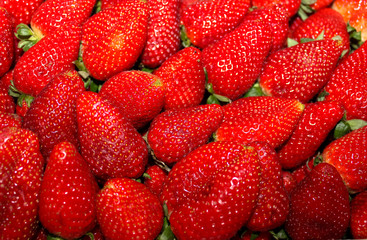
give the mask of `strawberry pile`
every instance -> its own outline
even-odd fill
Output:
[[[56,0],[1,0],[0,8],[0,239],[134,239],[169,240],[318,239],[367,238],[367,42],[367,0],[361,0]]]

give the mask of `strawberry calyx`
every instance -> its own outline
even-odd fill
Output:
[[[221,103],[229,103],[232,101],[229,98],[224,96],[220,95],[214,93],[213,87],[211,83],[206,83],[206,88],[210,95],[207,99],[207,104],[217,104],[221,105]]]
[[[316,3],[317,0],[302,0],[301,3],[300,8],[299,8],[297,13],[298,15],[303,21],[308,18],[309,15],[315,12],[315,10],[310,6],[315,3]]]
[[[13,81],[12,80],[8,91],[9,95],[17,99],[17,106],[18,104],[21,108],[22,107],[24,102],[27,104],[28,108],[29,108],[34,99],[34,97],[30,95],[24,93],[17,89],[14,85]]]
[[[344,114],[343,118],[336,126],[334,130],[334,138],[337,139],[342,137],[352,131],[363,127],[366,126],[367,126],[367,121],[360,119],[353,119],[347,120],[346,118],[346,114]]]
[[[180,28],[181,28],[180,32],[180,36],[183,47],[186,47],[184,48],[192,46],[192,44],[190,40],[187,35],[186,29],[183,24],[182,26],[181,24]]]
[[[285,230],[282,227],[281,229],[277,229],[269,231],[270,233],[273,237],[273,238],[277,240],[290,239],[290,238],[287,234]]]
[[[246,93],[244,96],[244,97],[261,96],[265,96],[265,94],[262,89],[259,83],[260,82],[256,82]]]
[[[20,40],[18,44],[18,48],[22,48],[24,50],[22,51],[27,51],[33,46],[40,40],[43,38],[43,35],[37,34],[37,32],[33,31],[29,26],[23,23],[19,23],[21,24],[17,25],[16,30],[15,36]]]
[[[353,51],[359,48],[363,43],[362,39],[362,35],[361,31],[357,31],[357,29],[355,27],[351,26],[349,22],[347,24],[347,30],[349,35],[350,41],[351,51]]]
[[[164,201],[163,205],[164,217],[165,215],[161,232],[157,237],[156,240],[176,240],[176,239],[171,229],[170,224],[168,218],[169,220],[169,215],[167,206],[165,202]]]

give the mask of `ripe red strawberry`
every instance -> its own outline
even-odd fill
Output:
[[[87,164],[80,154],[75,146],[69,142],[60,142],[53,149],[45,170],[41,187],[39,213],[40,222],[50,233],[61,237],[65,239],[75,239],[80,237],[89,231],[93,229],[96,224],[96,199],[99,188],[97,183]]]
[[[331,7],[335,10],[339,12],[343,17],[345,22],[347,23],[355,12],[362,10],[365,10],[367,7],[367,1],[363,0],[334,0]]]
[[[288,196],[290,196],[291,191],[297,186],[297,183],[295,179],[290,171],[282,170],[281,173],[282,178],[285,190],[286,190]]]
[[[77,102],[77,114],[78,136],[81,149],[81,155],[89,164],[92,171],[98,178],[105,179],[116,177],[126,177],[135,178],[139,177],[143,174],[148,158],[148,153],[146,144],[142,137],[137,131],[123,116],[118,110],[105,100],[103,100],[97,93],[86,91],[79,95]]]
[[[181,20],[181,16],[183,15],[184,10],[197,1],[200,1],[198,0],[182,0],[180,1],[179,10],[179,15]]]
[[[81,28],[75,25],[66,25],[62,28],[60,28],[56,31],[43,38],[27,51],[22,56],[16,64],[14,70],[13,77],[15,87],[22,92],[36,97],[47,84],[51,79],[60,73],[74,68],[73,62],[78,58],[81,36]]]
[[[318,0],[313,3],[309,5],[313,10],[317,11],[324,8],[328,7],[332,4],[334,0]]]
[[[7,78],[12,76],[12,71],[11,71],[7,73],[1,78],[0,79],[0,112],[14,113],[16,108],[15,103],[13,97],[9,95],[9,88],[11,84],[7,81],[9,80],[11,80]]]
[[[192,44],[202,49],[209,45],[211,43],[216,42],[239,25],[247,12],[248,12],[250,5],[250,0],[241,0],[237,1],[231,0],[219,0],[215,1],[211,0],[205,0],[201,1],[196,1],[182,11],[181,22],[184,27],[186,35]]]
[[[349,35],[347,30],[347,26],[343,19],[342,15],[338,12],[330,8],[325,8],[316,12],[308,17],[293,33],[293,37],[296,41],[300,42],[302,38],[316,39],[322,32],[324,39],[332,39],[333,37],[340,36],[342,40],[343,50],[348,52],[350,47]]]
[[[351,17],[349,21],[349,25],[354,28],[356,29],[356,31],[361,33],[361,41],[364,42],[367,40],[367,8],[359,11],[356,11]]]
[[[29,109],[23,119],[23,127],[32,131],[38,136],[40,144],[41,151],[46,161],[55,145],[63,141],[68,141],[78,147],[77,127],[76,116],[76,104],[79,93],[80,95],[84,90],[84,84],[81,78],[75,70],[71,70],[62,73],[53,78],[33,101]]]
[[[262,232],[274,229],[283,225],[287,217],[289,209],[289,199],[282,180],[281,171],[281,166],[276,151],[268,144],[264,142],[253,142],[247,146],[249,146],[254,148],[257,152],[260,164],[261,171],[260,186],[260,193],[254,210],[249,220],[246,225],[246,227],[253,231],[258,231]]]
[[[252,7],[261,8],[271,6],[278,4],[282,4],[285,9],[286,9],[287,15],[290,18],[296,14],[301,5],[301,0],[284,0],[286,1],[278,0],[252,0],[251,3]]]
[[[286,141],[292,133],[303,111],[304,107],[299,101],[272,97],[263,96],[261,97],[252,97],[242,98],[224,106],[224,119],[222,123],[215,133],[215,141],[221,141],[236,140],[246,144],[256,141],[268,142],[273,148],[276,148]]]
[[[145,178],[144,183],[149,190],[160,199],[161,194],[163,190],[163,186],[165,181],[167,177],[167,172],[157,165],[152,165],[147,168],[146,173],[150,176],[147,178]]]
[[[147,140],[152,151],[157,159],[167,164],[171,164],[180,161],[185,156],[195,149],[207,143],[210,137],[219,126],[223,119],[223,110],[221,106],[216,104],[206,104],[199,106],[176,110],[167,110],[156,117],[150,125],[147,136]]]
[[[203,50],[202,57],[203,64],[207,72],[208,80],[208,84],[212,85],[214,93],[220,95],[230,98],[232,100],[238,99],[251,88],[260,74],[264,60],[268,54],[271,47],[272,40],[270,27],[268,23],[260,19],[254,20],[249,17],[249,20],[245,17],[240,26],[224,37],[219,41],[207,47]]]
[[[0,6],[0,39],[0,78],[6,73],[7,73],[13,63],[14,57],[15,46],[14,45],[13,25],[11,17],[5,8]]]
[[[35,34],[40,37],[48,35],[59,28],[71,23],[77,25],[81,25],[89,18],[92,13],[93,8],[97,0],[47,0],[42,3],[37,9],[32,16],[31,21],[31,27]]]
[[[0,215],[0,235],[2,239],[31,239],[37,233],[38,221],[37,217],[38,213],[39,199],[39,195],[41,183],[41,177],[43,170],[44,162],[40,152],[38,140],[35,134],[28,130],[12,127],[14,128],[4,128],[0,130],[0,170],[1,174],[0,189],[0,204],[1,208]]]
[[[102,232],[107,239],[118,239],[122,240],[133,239],[141,239],[154,240],[160,232],[163,225],[163,209],[157,197],[143,184],[128,178],[114,178],[106,182],[103,188],[100,192],[97,199],[97,216]]]
[[[319,163],[291,193],[290,211],[284,228],[292,239],[338,239],[342,238],[348,228],[350,216],[349,196],[346,188],[337,170],[332,165],[325,163]]]
[[[367,121],[367,113],[365,109],[367,108],[367,43],[364,43],[337,66],[330,79],[324,89],[327,93],[325,100],[335,100],[341,102],[346,111],[347,119],[362,119]]]
[[[351,203],[351,218],[350,227],[352,235],[354,239],[366,239],[367,237],[367,191],[363,191],[355,196],[352,200]]]
[[[27,25],[30,24],[31,18],[33,14],[36,10],[42,3],[45,0],[24,0],[18,1],[20,0],[4,0],[0,1],[0,6],[5,8],[12,17],[14,23],[14,27],[21,23],[23,23]]]
[[[24,118],[26,114],[30,107],[30,106],[34,99],[32,96],[28,95],[23,95],[24,97],[19,106],[19,98],[17,99],[18,103],[17,105],[16,103],[15,110],[16,114],[20,116],[22,118]]]
[[[269,52],[274,52],[284,47],[286,42],[289,30],[289,19],[286,12],[285,8],[280,4],[275,4],[277,5],[266,6],[262,8],[258,9],[254,9],[251,13],[247,14],[246,19],[252,18],[253,20],[260,19],[269,24],[272,32],[272,46]]]
[[[134,70],[129,71],[124,71],[108,79],[101,87],[99,94],[102,98],[108,100],[113,105],[119,109],[126,119],[130,121],[135,128],[142,128],[161,112],[164,105],[165,93],[165,88],[160,78],[150,73]]]
[[[158,68],[152,73],[156,75],[161,79],[166,90],[164,107],[166,110],[171,109],[177,109],[195,106],[199,105],[204,98],[205,88],[205,75],[201,59],[202,54],[199,49],[192,47],[188,47],[179,51],[168,59]]]
[[[172,0],[168,1],[164,0],[148,0],[150,16],[148,28],[148,34],[147,41],[141,56],[141,63],[146,67],[151,68],[155,68],[162,64],[167,59],[177,52],[181,48],[180,29],[179,8],[180,0]]]
[[[355,130],[340,138],[335,140],[326,146],[322,153],[323,161],[333,165],[337,169],[341,176],[350,193],[355,193],[363,191],[367,189],[367,153],[366,149],[367,139],[367,126],[360,128]]]
[[[296,99],[304,103],[309,102],[324,86],[329,80],[343,50],[343,43],[339,41],[328,39],[330,40],[320,40],[302,43],[296,45],[276,52],[270,55],[265,66],[263,71],[260,76],[259,82],[264,94],[272,96],[292,99]]]
[[[17,114],[0,111],[0,129],[7,127],[21,127],[21,118]]]
[[[317,155],[309,161],[307,161],[301,165],[292,170],[291,174],[296,183],[296,185],[302,181],[311,171],[317,163],[317,162],[314,160],[321,161],[321,159],[319,159],[319,155]]]
[[[302,164],[314,155],[325,140],[330,132],[343,117],[344,111],[339,102],[329,101],[319,102],[306,104],[304,111],[291,136],[287,141],[278,151],[280,162],[283,168],[288,169],[294,168]]]
[[[260,188],[260,170],[259,161],[256,150],[252,148],[244,146],[237,142],[229,141],[225,142],[213,142],[198,148],[192,152],[175,165],[169,173],[162,194],[163,200],[167,205],[171,228],[175,236],[179,239],[228,239],[234,236],[239,229],[247,222],[256,204]]]
[[[105,80],[122,71],[132,69],[143,49],[147,39],[147,35],[149,12],[148,4],[142,0],[128,0],[104,10],[90,17],[83,26],[82,41],[82,57],[86,68],[91,76],[99,80]]]

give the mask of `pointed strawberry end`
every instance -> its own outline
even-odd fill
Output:
[[[15,36],[20,40],[18,44],[18,48],[22,48],[24,50],[22,51],[27,51],[33,46],[40,40],[43,38],[43,35],[32,30],[28,25],[21,23],[16,27],[16,31]]]

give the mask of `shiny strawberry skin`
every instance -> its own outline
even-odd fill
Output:
[[[363,191],[355,196],[352,200],[351,203],[351,218],[350,227],[352,235],[354,239],[363,239],[367,238],[367,191]]]
[[[367,159],[367,152],[366,148],[367,140],[367,126],[357,129],[342,137],[333,141],[323,150],[322,155],[323,161],[333,165],[337,169],[346,185],[350,193],[355,193],[363,191],[367,189],[367,167],[366,163]]]
[[[291,196],[290,211],[284,228],[292,239],[338,239],[342,238],[348,228],[350,217],[349,194],[337,170],[331,165],[326,163],[322,163],[317,165],[305,179],[292,191]]]
[[[12,70],[8,72],[1,78],[0,79],[0,112],[14,113],[16,108],[15,102],[13,97],[9,95],[8,90],[9,92],[10,82],[12,79],[12,73],[13,71]]]
[[[302,38],[309,38],[316,39],[323,31],[324,39],[330,39],[334,37],[338,36],[342,38],[342,44],[344,45],[343,50],[349,52],[350,44],[349,35],[347,30],[347,26],[343,19],[342,15],[338,12],[330,8],[325,8],[318,11],[311,15],[297,28],[293,34],[293,38],[297,41],[300,42]]]
[[[33,97],[37,96],[50,80],[60,73],[69,70],[74,69],[73,61],[77,60],[79,51],[81,36],[81,27],[74,25],[66,25],[49,35],[43,38],[27,51],[22,56],[16,64],[14,68],[13,78],[15,87],[20,91],[26,94],[32,95]]]
[[[114,178],[106,182],[103,188],[100,192],[97,199],[97,216],[102,232],[107,239],[118,239],[122,240],[135,239],[141,239],[154,240],[161,230],[163,223],[163,209],[157,197],[143,184],[131,179],[125,178]]]
[[[53,149],[45,170],[41,186],[39,215],[40,221],[45,228],[51,233],[66,239],[75,239],[80,237],[89,231],[93,229],[96,223],[96,199],[99,188],[97,182],[84,159],[83,159],[74,145],[69,142],[60,142]]]
[[[149,176],[151,178],[145,178],[144,183],[149,190],[160,199],[161,194],[163,190],[164,183],[167,177],[167,172],[157,165],[152,165],[147,168],[146,172]]]
[[[11,113],[0,111],[0,129],[7,127],[19,127],[20,129],[21,125],[22,125],[20,116],[16,114],[12,113]]]
[[[89,18],[92,13],[93,8],[97,0],[47,0],[40,5],[37,9],[32,16],[30,24],[33,31],[37,33],[40,36],[44,36],[48,35],[59,28],[66,24],[70,24],[81,25]]]
[[[224,106],[224,118],[222,123],[215,133],[215,141],[222,141],[235,140],[247,144],[256,141],[268,142],[273,148],[277,148],[289,138],[293,131],[303,111],[304,107],[305,106],[298,101],[273,97],[261,96],[263,97],[252,97],[242,98]]]
[[[328,93],[324,100],[333,100],[341,102],[346,110],[347,119],[362,119],[367,121],[367,113],[365,110],[367,106],[367,43],[365,43],[352,53],[338,65],[324,89]]]
[[[105,180],[116,177],[121,177],[138,178],[143,174],[148,158],[148,152],[146,144],[142,137],[137,131],[118,110],[105,100],[102,99],[97,93],[86,91],[79,95],[77,102],[77,115],[78,137],[81,149],[81,155],[88,163],[93,173],[99,178]]]
[[[246,16],[240,26],[228,34],[219,41],[206,47],[202,53],[202,61],[207,73],[208,79],[208,83],[212,85],[215,94],[221,95],[229,98],[234,101],[239,98],[249,90],[255,82],[261,71],[263,63],[271,48],[271,32],[269,24],[261,20],[246,19]]]
[[[108,79],[103,85],[99,93],[102,98],[108,100],[113,105],[117,107],[122,112],[126,119],[130,121],[134,127],[138,129],[145,126],[155,117],[160,113],[164,106],[165,94],[165,88],[160,78],[150,73],[134,70],[124,71]]]
[[[330,7],[330,6],[333,2],[335,0],[319,0],[317,1],[310,5],[310,6],[313,10],[317,11],[324,8]]]
[[[0,157],[1,167],[0,202],[1,209],[0,218],[0,235],[2,239],[30,239],[35,236],[39,221],[37,217],[38,213],[39,197],[44,161],[40,152],[38,140],[35,134],[28,130],[13,127],[11,128],[4,128],[0,130]]]
[[[164,0],[149,0],[148,2],[150,15],[147,41],[140,59],[142,64],[146,67],[151,68],[155,68],[159,66],[167,59],[180,50],[181,45],[180,32],[180,22],[178,13],[179,11],[179,0],[172,0],[168,1]]]
[[[306,104],[304,111],[291,136],[287,141],[278,151],[280,162],[283,168],[290,169],[297,167],[306,161],[314,155],[322,144],[326,139],[328,135],[342,118],[344,114],[344,110],[339,102],[331,101],[319,102]]]
[[[254,142],[248,145],[257,151],[261,169],[260,188],[260,192],[255,209],[246,225],[250,230],[263,232],[274,229],[281,226],[285,223],[289,210],[289,199],[283,183],[281,172],[281,167],[279,159],[275,149],[265,142]]]
[[[161,79],[166,90],[164,108],[166,110],[183,108],[196,106],[200,104],[204,97],[205,91],[205,75],[202,63],[201,61],[202,53],[198,48],[192,47],[188,47],[179,51],[168,59],[158,68],[152,73]]]
[[[181,22],[185,28],[186,34],[194,46],[202,49],[212,43],[217,41],[238,26],[248,11],[250,4],[250,0],[241,0],[237,1],[229,0],[219,0],[217,1],[206,0],[202,1],[197,1],[192,4],[182,11]]]
[[[234,236],[239,229],[247,222],[256,204],[260,188],[260,170],[259,161],[256,151],[252,148],[247,148],[236,142],[212,142],[196,149],[175,165],[169,173],[165,185],[162,195],[162,199],[167,205],[171,228],[177,239],[228,239]]]
[[[122,71],[131,69],[138,59],[143,49],[147,39],[149,12],[148,4],[140,0],[128,0],[104,10],[90,17],[83,26],[82,41],[82,49],[83,61],[91,76],[99,80],[103,81]]]
[[[33,101],[29,109],[23,119],[22,127],[31,130],[38,136],[40,144],[41,151],[46,161],[55,145],[63,141],[68,141],[78,147],[79,145],[77,135],[76,108],[77,97],[85,90],[84,83],[81,78],[75,70],[70,70],[62,73],[53,78]]]
[[[270,55],[265,66],[260,76],[259,82],[264,94],[272,96],[292,99],[296,99],[304,103],[308,102],[316,95],[317,95],[329,80],[343,50],[343,46],[341,41],[330,40],[320,40],[309,42],[301,43],[291,47],[280,50]]]
[[[180,161],[185,156],[195,149],[207,143],[210,137],[219,126],[223,119],[223,110],[221,106],[217,104],[206,104],[204,105],[176,110],[167,110],[156,117],[151,124],[148,130],[147,140],[156,158],[168,164],[171,164]]]
[[[15,48],[14,43],[13,23],[10,15],[5,8],[0,6],[0,50],[1,48],[0,55],[0,78],[6,73],[7,73],[13,63],[14,57]]]
[[[360,32],[361,36],[361,40],[362,42],[366,42],[367,38],[367,5],[366,8],[355,12],[351,17],[349,21],[350,26],[356,29],[357,32]]]
[[[290,18],[296,14],[301,4],[301,0],[284,0],[286,1],[278,0],[252,0],[251,2],[251,6],[254,7],[261,8],[278,4],[282,4],[283,6],[286,10],[287,16]]]
[[[355,12],[366,9],[367,7],[367,1],[363,0],[334,0],[332,4],[331,8],[337,11],[343,16],[345,23],[347,23],[354,14]]]
[[[45,0],[21,0],[23,1],[15,0],[3,0],[0,2],[0,6],[6,8],[6,9],[12,17],[14,23],[14,27],[21,23],[23,23],[27,25],[30,24],[31,18],[34,13],[37,9],[43,2]]]

